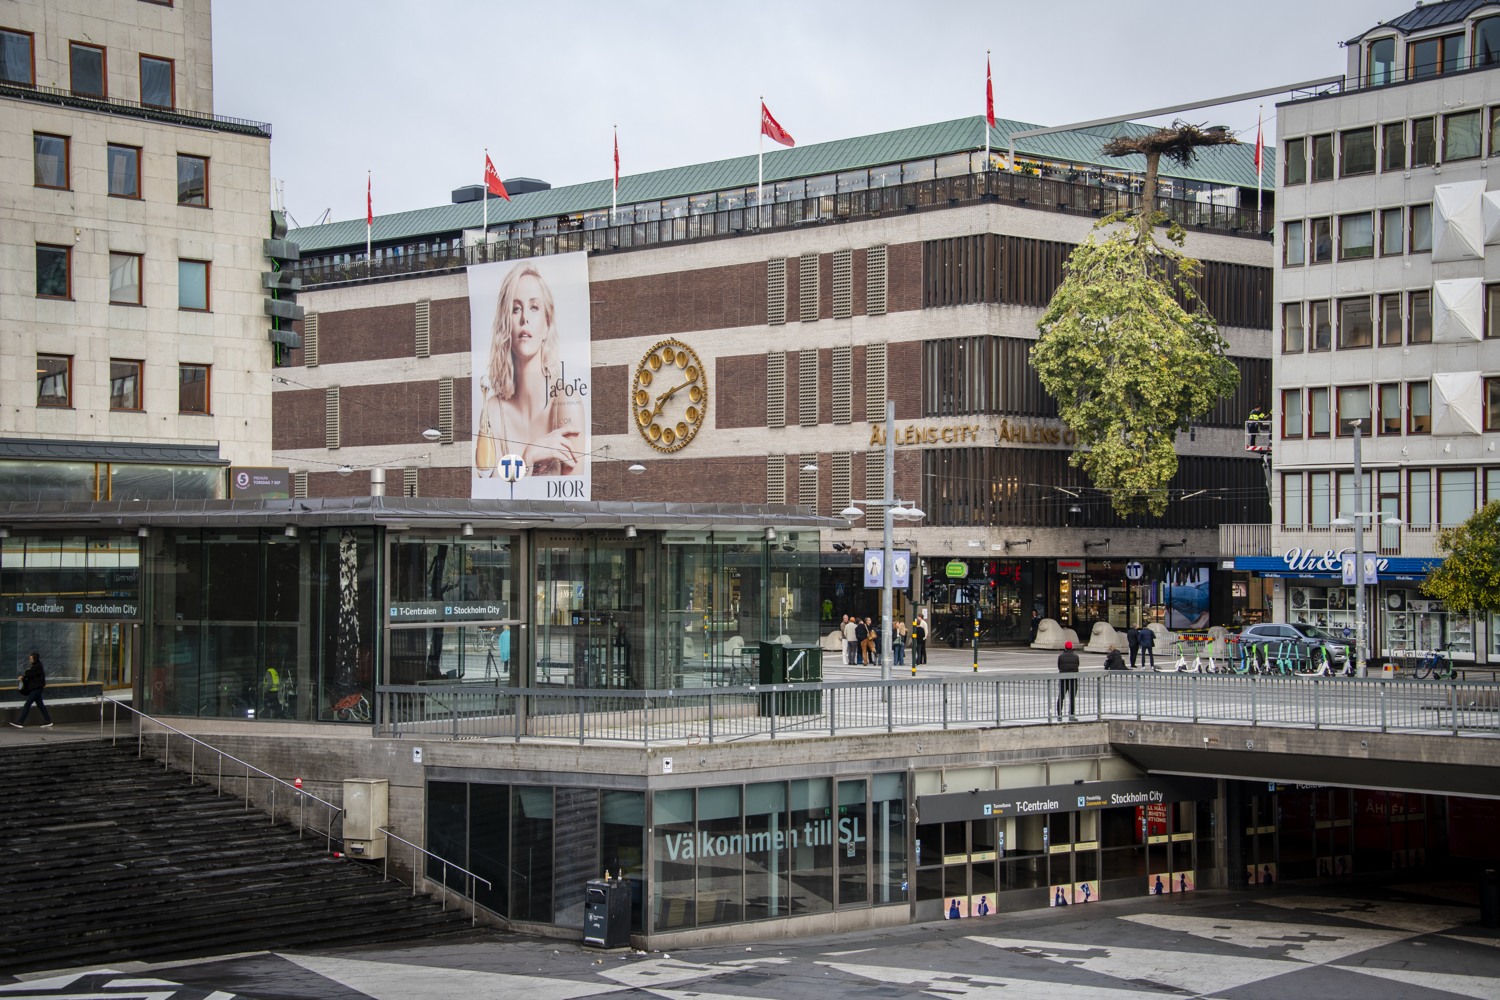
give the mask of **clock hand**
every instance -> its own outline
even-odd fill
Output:
[[[658,396],[656,403],[653,409],[653,416],[660,414],[665,402],[678,391],[691,383],[688,381],[684,381]]]

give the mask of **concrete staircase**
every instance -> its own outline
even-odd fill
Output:
[[[266,816],[156,763],[102,741],[5,748],[0,754],[5,776],[0,830],[0,970],[15,973],[132,961],[155,962],[206,955],[279,949],[343,946],[471,933],[467,914],[438,904],[395,881],[382,881],[378,866],[328,855],[323,837],[298,838],[296,831],[272,825]]]

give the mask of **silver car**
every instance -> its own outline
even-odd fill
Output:
[[[1248,626],[1240,632],[1241,643],[1283,643],[1290,642],[1305,647],[1309,658],[1314,648],[1321,648],[1332,665],[1341,667],[1348,661],[1350,645],[1349,641],[1321,627],[1298,623],[1268,623]]]

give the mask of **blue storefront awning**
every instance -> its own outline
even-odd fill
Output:
[[[1292,549],[1282,556],[1247,556],[1234,558],[1234,570],[1253,572],[1266,578],[1341,578],[1342,554],[1350,549],[1335,550],[1329,549],[1321,553],[1308,550]],[[1425,580],[1430,571],[1443,561],[1438,558],[1377,557],[1377,572],[1380,580],[1401,581],[1414,581]]]

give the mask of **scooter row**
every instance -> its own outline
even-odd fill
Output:
[[[1343,666],[1337,665],[1328,648],[1322,645],[1309,647],[1297,642],[1281,642],[1241,643],[1231,638],[1232,648],[1230,656],[1218,657],[1213,655],[1211,643],[1196,644],[1192,650],[1180,645],[1177,658],[1169,667],[1165,661],[1153,669],[1157,672],[1211,673],[1303,676],[1353,676],[1355,671],[1353,657],[1346,656]]]

